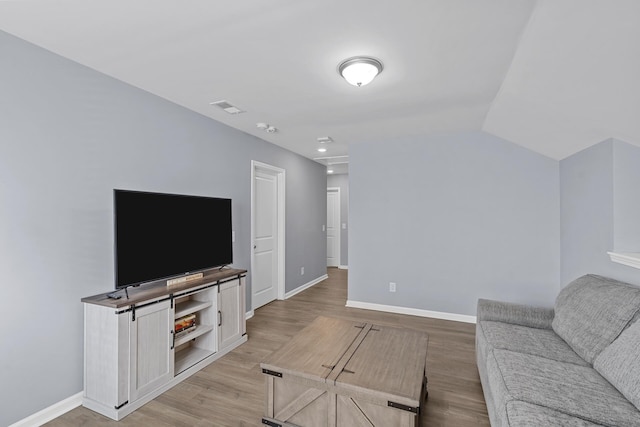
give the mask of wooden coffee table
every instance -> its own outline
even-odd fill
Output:
[[[414,330],[381,326],[326,317],[318,317],[260,365],[265,376],[266,390],[265,415],[261,422],[268,426],[337,427],[377,426],[384,427],[418,427],[421,404],[427,396],[425,369],[428,339],[428,334]]]

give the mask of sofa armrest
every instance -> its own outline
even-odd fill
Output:
[[[529,306],[506,302],[483,299],[479,299],[477,307],[477,322],[484,321],[496,321],[520,325],[534,328],[545,329],[550,329],[554,316],[554,312],[553,308],[546,308]]]

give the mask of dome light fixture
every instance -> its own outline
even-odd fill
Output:
[[[352,85],[360,87],[369,83],[383,70],[383,66],[381,62],[371,57],[352,57],[342,62],[339,66],[338,70],[340,74],[346,81]]]

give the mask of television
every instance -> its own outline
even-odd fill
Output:
[[[115,285],[116,289],[139,285],[150,282],[201,272],[205,270],[222,267],[233,262],[231,199],[134,191],[114,189],[115,267]]]

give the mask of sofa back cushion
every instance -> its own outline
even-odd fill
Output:
[[[596,370],[627,398],[634,406],[640,410],[640,322],[635,322],[618,337],[612,344],[605,348],[595,360],[593,366]]]
[[[595,275],[585,275],[573,281],[560,292],[556,300],[555,309],[555,315],[552,325],[553,330],[568,343],[571,348],[586,361],[592,364],[595,359],[608,345],[612,343],[629,324],[640,309],[640,288],[611,279]]]

